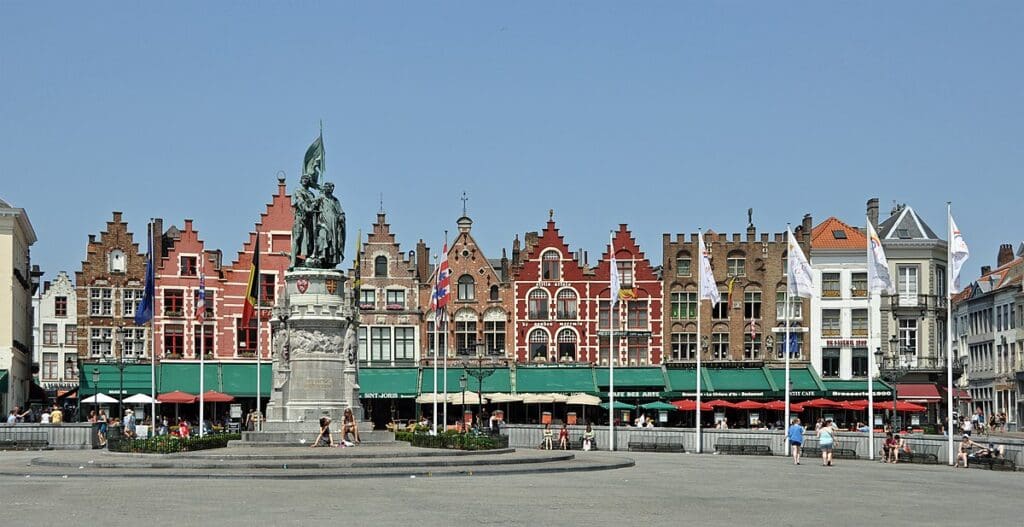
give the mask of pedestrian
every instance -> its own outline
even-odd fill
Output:
[[[824,419],[820,417],[816,420],[815,427],[815,432],[817,432],[824,424]]]
[[[12,425],[17,423],[17,415],[15,410],[11,410],[6,420],[6,424]]]
[[[136,436],[136,418],[132,409],[126,409],[124,416],[124,435],[129,439],[134,439]]]
[[[883,443],[883,458],[882,462],[886,463],[890,463],[894,462],[895,456],[895,452],[898,446],[898,442],[895,438],[892,432],[887,432],[886,437]]]
[[[106,445],[107,441],[108,424],[108,420],[107,416],[103,410],[101,410],[97,418],[98,425],[97,436],[98,440],[101,447]]]
[[[187,439],[190,437],[190,427],[188,421],[184,419],[180,419],[178,429],[178,435],[180,438]]]
[[[818,430],[817,433],[819,440],[819,444],[822,454],[822,466],[832,466],[833,450],[836,431],[833,425],[832,419],[827,419]]]
[[[44,408],[40,416],[40,424],[47,424],[51,423],[51,415],[49,409]]]
[[[51,412],[50,413],[50,422],[54,424],[59,424],[63,423],[63,413],[58,405],[54,404]]]
[[[590,423],[588,423],[584,432],[582,442],[582,449],[585,451],[590,451],[594,446],[594,433],[592,427]]]
[[[963,468],[968,468],[968,458],[973,446],[979,446],[971,440],[971,436],[964,434],[960,443],[957,455],[957,461],[953,468],[959,468],[961,459],[963,462]]]
[[[564,450],[568,450],[569,434],[567,426],[564,422],[559,431],[559,445],[560,449]]]
[[[553,433],[550,427],[550,423],[546,423],[543,433],[543,448],[547,450],[552,450],[552,445]]]
[[[795,465],[800,465],[800,459],[804,430],[800,423],[800,418],[794,417],[788,430],[787,436],[791,450],[793,459]]]
[[[970,420],[968,420],[961,418],[961,425],[962,433],[967,436],[971,438],[975,426],[976,420],[973,415]]]

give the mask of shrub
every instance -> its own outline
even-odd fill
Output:
[[[241,434],[212,434],[204,437],[181,438],[177,436],[169,435],[160,436],[144,439],[109,439],[108,444],[109,451],[123,452],[164,454],[226,447],[229,441],[241,439]]]
[[[461,433],[450,431],[442,432],[435,436],[424,432],[406,432],[396,432],[396,440],[409,442],[411,446],[427,448],[435,448],[469,450],[488,450],[508,447],[508,437],[499,435],[495,436],[476,433],[477,432]]]

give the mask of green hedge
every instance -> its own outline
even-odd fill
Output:
[[[508,447],[508,437],[499,435],[495,436],[472,433],[460,433],[452,431],[446,431],[435,436],[422,432],[407,432],[401,431],[395,433],[396,440],[409,442],[411,446],[429,448],[457,449],[462,450],[488,450]]]
[[[162,454],[218,448],[225,448],[230,440],[241,440],[241,434],[212,434],[201,438],[197,436],[185,439],[170,435],[158,436],[152,438],[131,440],[127,439],[110,439],[107,446],[110,451],[140,453],[151,453]]]

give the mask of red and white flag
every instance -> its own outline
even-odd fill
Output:
[[[450,272],[448,264],[448,250],[446,242],[443,249],[442,258],[439,265],[436,276],[435,286],[431,300],[431,308],[435,310],[436,314],[441,314],[446,307],[450,298]]]
[[[206,304],[205,285],[205,275],[200,272],[199,281],[199,288],[197,297],[195,318],[201,325],[205,320],[205,313],[207,308]]]

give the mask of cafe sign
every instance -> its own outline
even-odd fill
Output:
[[[829,339],[825,341],[825,347],[836,348],[864,348],[868,346],[868,343],[866,339]]]

